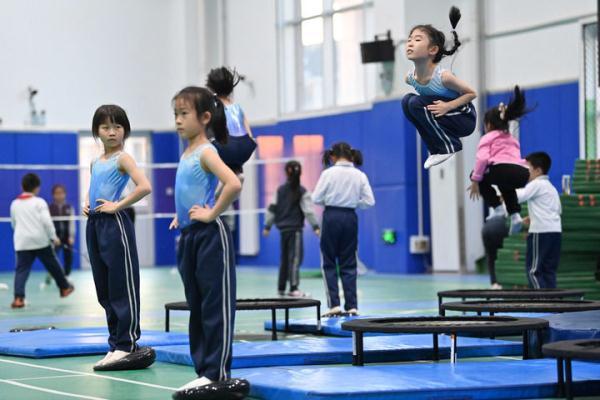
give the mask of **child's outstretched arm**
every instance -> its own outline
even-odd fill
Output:
[[[147,195],[151,193],[151,187],[150,183],[141,169],[138,168],[134,159],[126,153],[122,153],[118,160],[119,169],[123,171],[129,175],[136,186],[134,190],[125,197],[117,202],[112,202],[105,199],[98,199],[99,205],[89,205],[91,206],[95,206],[94,212],[115,213],[132,205]]]
[[[449,71],[442,71],[442,82],[445,87],[451,90],[458,92],[460,96],[453,100],[448,102],[437,100],[427,107],[432,113],[436,117],[442,116],[451,110],[452,110],[468,103],[477,97],[475,90],[470,87],[467,83],[461,80]]]
[[[217,153],[209,149],[207,149],[202,152],[201,166],[204,170],[212,172],[223,184],[223,189],[213,208],[210,208],[206,205],[202,207],[197,205],[192,207],[189,212],[190,219],[197,220],[205,223],[214,221],[220,214],[224,212],[235,199],[241,190],[242,186],[240,181],[232,170],[226,166]]]

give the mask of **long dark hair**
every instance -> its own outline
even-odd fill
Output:
[[[228,97],[233,91],[235,86],[239,83],[242,78],[235,69],[232,70],[224,66],[212,69],[211,69],[207,77],[206,86],[215,92],[219,97]]]
[[[507,106],[501,103],[497,106],[493,107],[486,112],[484,118],[484,123],[490,126],[491,130],[499,130],[508,131],[509,125],[509,121],[516,120],[531,111],[531,109],[527,109],[525,95],[517,84],[514,88],[513,94]]]
[[[438,46],[438,51],[434,56],[432,61],[437,64],[446,56],[453,55],[461,45],[461,43],[458,38],[458,35],[455,29],[461,17],[460,11],[456,6],[452,6],[449,13],[449,17],[452,28],[452,33],[454,41],[453,47],[449,50],[445,48],[445,43],[446,39],[444,33],[429,24],[423,25],[416,25],[410,30],[410,34],[412,34],[414,30],[418,29],[426,33],[432,46]]]
[[[287,178],[287,182],[289,183],[291,191],[294,195],[294,201],[300,201],[302,194],[300,187],[300,178],[302,171],[301,164],[297,161],[293,160],[287,162],[285,166],[285,170]]]
[[[362,154],[360,150],[354,149],[346,142],[339,142],[332,145],[330,149],[324,151],[322,161],[323,165],[327,167],[331,165],[331,157],[339,158],[343,158],[348,160],[352,162],[357,166],[361,166],[363,163],[363,158]]]
[[[94,114],[92,122],[92,134],[94,138],[99,138],[99,126],[108,122],[121,125],[124,129],[124,140],[129,137],[131,129],[129,120],[124,109],[117,105],[110,104],[106,105],[103,105],[97,108]]]
[[[208,89],[202,87],[188,86],[177,93],[172,100],[173,104],[180,99],[194,106],[198,119],[205,112],[211,113],[211,118],[207,126],[207,130],[210,130],[216,141],[221,144],[226,144],[228,140],[228,132],[224,106],[217,96]]]

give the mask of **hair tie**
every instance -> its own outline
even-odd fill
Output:
[[[506,105],[502,102],[501,102],[498,107],[500,119],[503,120],[505,120]]]

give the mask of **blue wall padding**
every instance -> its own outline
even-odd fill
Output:
[[[293,157],[293,139],[295,135],[323,135],[325,149],[339,141],[346,141],[363,152],[365,162],[362,169],[368,176],[376,198],[376,206],[366,211],[359,211],[359,256],[369,267],[381,272],[416,273],[425,272],[424,257],[409,254],[409,236],[418,233],[416,179],[417,175],[416,156],[416,130],[403,115],[400,99],[376,103],[368,110],[281,122],[274,125],[252,127],[256,136],[275,135],[284,137],[284,156]],[[276,236],[260,239],[260,255],[253,257],[239,257],[239,263],[257,265],[277,265],[279,261],[279,244]],[[315,267],[320,266],[320,256],[318,240],[309,230],[305,230],[305,251],[304,266]],[[397,244],[385,245],[380,236],[384,228],[394,229],[397,233]],[[425,234],[429,233],[428,208],[428,185],[424,184],[425,200]],[[270,199],[260,198],[260,203],[263,207]],[[428,179],[425,172],[424,182]]]
[[[352,340],[347,338],[323,338],[321,339],[306,339],[234,343],[232,368],[248,368],[272,366],[338,364],[352,363]],[[404,336],[390,336],[368,337],[364,340],[365,362],[384,362],[420,360],[432,358],[432,335],[406,335]],[[459,349],[458,353],[459,357],[485,357],[505,355],[522,355],[522,343],[500,340],[465,338],[459,338],[458,343]],[[158,361],[187,365],[193,365],[188,346],[163,346],[156,349]],[[444,358],[450,358],[450,339],[446,336],[439,336],[440,356]]]
[[[12,356],[19,356],[35,358],[40,358],[96,354],[102,354],[108,352],[108,333],[106,328],[80,328],[76,329],[66,329],[44,330],[0,334],[0,354]],[[188,333],[169,333],[158,331],[144,330],[138,343],[142,346],[156,346],[188,344]]]
[[[546,342],[552,342],[564,340],[589,339],[596,339],[600,338],[600,311],[588,311],[556,314],[545,317],[550,323],[550,327],[546,332]]]
[[[251,384],[250,396],[267,400],[274,399],[298,400],[303,399],[319,400],[342,399],[381,400],[401,399],[420,400],[443,399],[504,399],[547,398],[554,397],[556,393],[556,361],[552,359],[501,361],[491,362],[474,362],[387,365],[367,365],[363,367],[279,367],[243,369],[234,371],[234,377],[247,379]],[[600,394],[600,364],[575,361],[573,365],[574,393],[579,396],[590,396]]]
[[[78,135],[74,132],[30,133],[25,132],[1,132],[0,137],[0,164],[55,164],[78,165]],[[21,191],[20,183],[22,176],[29,172],[34,172],[40,177],[42,184],[39,195],[49,203],[52,201],[51,191],[52,185],[60,183],[66,186],[67,192],[67,201],[75,207],[76,216],[80,214],[79,199],[79,185],[78,172],[74,170],[49,170],[0,170],[0,180],[2,187],[0,194],[0,216],[7,218],[10,214],[10,204]],[[12,239],[13,233],[9,223],[0,223],[0,256],[0,271],[13,271],[15,267],[15,257]],[[75,250],[79,251],[79,224],[77,224],[77,231],[75,243]],[[40,262],[36,261],[33,266],[33,270],[43,270],[44,268]],[[73,268],[79,268],[79,257],[73,256]]]
[[[574,167],[574,162],[579,156],[579,85],[577,81],[563,84],[525,90],[527,104],[536,108],[521,120],[520,129],[520,136],[521,150],[523,157],[532,152],[539,151],[545,151],[550,155],[553,161],[549,176],[555,187],[560,191],[562,175],[572,175]],[[512,92],[493,93],[486,98],[488,107],[497,106],[502,100],[506,105]]]
[[[174,213],[174,190],[176,169],[154,169],[152,178],[153,180],[153,191],[154,213]],[[171,266],[176,264],[175,247],[175,238],[178,234],[177,230],[168,231],[171,218],[161,218],[155,220],[154,224],[155,234],[155,264],[158,266]],[[179,139],[176,132],[168,131],[163,132],[153,132],[151,137],[152,141],[152,156],[153,163],[177,163],[179,160]]]

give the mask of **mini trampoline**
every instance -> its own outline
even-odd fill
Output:
[[[582,340],[569,340],[550,343],[543,346],[542,351],[545,356],[552,357],[557,359],[558,396],[564,396],[568,399],[572,399],[572,359],[591,360],[596,361],[600,361],[600,339],[584,339]]]
[[[317,331],[321,331],[321,317],[320,309],[321,303],[319,300],[303,298],[265,298],[263,299],[236,299],[236,311],[253,310],[271,310],[272,323],[271,336],[272,340],[277,340],[276,317],[276,310],[281,309],[285,310],[285,322],[284,333],[289,330],[289,309],[301,308],[316,307],[317,321]],[[174,310],[183,311],[189,311],[189,307],[186,301],[181,302],[165,303],[165,331],[169,333],[170,327],[170,311]]]
[[[483,289],[469,289],[465,290],[455,290],[441,291],[437,293],[438,299],[438,306],[441,316],[441,307],[444,298],[459,298],[463,301],[470,299],[484,299],[488,300],[497,299],[553,299],[576,298],[583,299],[585,292],[582,290],[560,289],[505,289],[501,290]]]
[[[483,313],[488,313],[493,316],[496,313],[508,313],[512,312],[525,313],[557,313],[600,310],[600,301],[578,300],[564,300],[542,299],[533,300],[523,299],[517,299],[513,300],[492,300],[470,301],[442,303],[440,313],[443,317],[446,311],[476,312],[479,316]]]
[[[364,366],[364,354],[363,339],[364,333],[370,332],[385,333],[400,333],[433,334],[433,360],[439,360],[438,334],[447,334],[451,336],[451,353],[450,358],[452,362],[456,362],[457,334],[469,334],[487,336],[515,335],[519,333],[523,334],[523,359],[529,358],[528,344],[529,340],[529,331],[536,331],[539,347],[542,342],[542,330],[550,325],[547,320],[534,318],[463,316],[446,317],[439,316],[437,317],[405,317],[357,319],[343,323],[341,328],[352,331],[353,343],[353,365]]]

